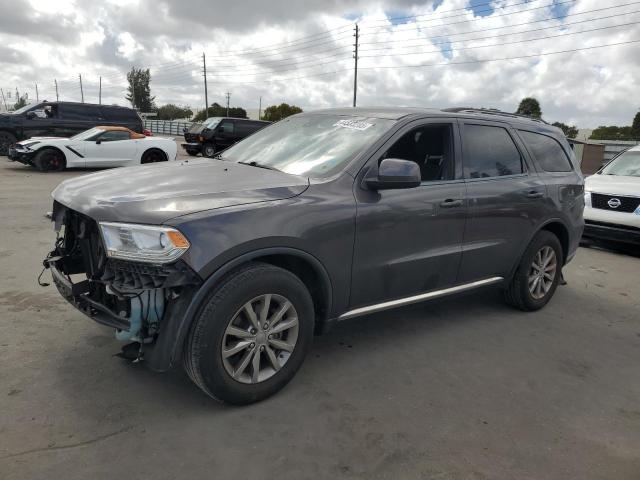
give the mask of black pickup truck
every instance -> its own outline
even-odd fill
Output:
[[[209,117],[202,123],[193,124],[192,127],[184,132],[185,143],[182,144],[188,155],[195,156],[199,153],[207,157],[212,157],[218,152],[225,149],[264,127],[272,122],[245,119],[221,117]]]

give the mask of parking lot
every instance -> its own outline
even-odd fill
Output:
[[[95,324],[64,302],[53,286],[42,288],[36,282],[42,259],[52,247],[54,234],[45,213],[51,207],[50,191],[63,179],[86,174],[82,170],[43,174],[0,157],[1,238],[0,319],[0,479],[204,478],[513,479],[640,479],[640,256],[636,253],[582,247],[565,272],[567,282],[544,310],[526,315],[503,305],[498,291],[490,290],[341,323],[330,334],[317,338],[307,361],[290,385],[274,397],[250,407],[234,408],[216,404],[197,389],[181,371],[160,375],[112,356],[121,348],[110,330]]]

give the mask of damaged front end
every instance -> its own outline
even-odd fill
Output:
[[[133,226],[133,232],[124,224],[99,224],[94,220],[55,201],[52,216],[57,234],[55,249],[44,259],[44,267],[50,269],[54,283],[63,297],[79,310],[97,322],[116,329],[116,339],[133,343],[122,349],[126,357],[135,360],[143,359],[155,370],[165,370],[169,367],[165,346],[171,344],[171,338],[159,339],[172,336],[168,325],[170,316],[181,315],[202,280],[182,261],[160,250],[153,250],[152,246],[139,252],[140,262],[136,256],[136,244],[149,243],[150,230],[154,234],[163,235],[162,227]],[[154,255],[162,257],[154,262]]]

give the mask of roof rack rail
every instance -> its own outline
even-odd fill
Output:
[[[441,111],[456,113],[479,113],[491,115],[505,116],[515,118],[521,118],[546,124],[548,125],[548,122],[540,118],[536,118],[525,115],[501,111],[496,109],[488,109],[468,107],[456,107],[452,108],[446,108]]]

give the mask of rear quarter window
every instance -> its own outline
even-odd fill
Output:
[[[58,106],[58,114],[60,118],[68,120],[87,120],[96,121],[100,119],[101,113],[98,106],[88,105],[68,105],[62,104]]]
[[[103,115],[105,119],[112,121],[136,121],[140,119],[137,114],[134,110],[126,108],[103,108]]]
[[[569,158],[564,150],[558,141],[549,136],[519,129],[519,133],[523,139],[528,149],[538,166],[547,172],[571,172],[573,169]]]

